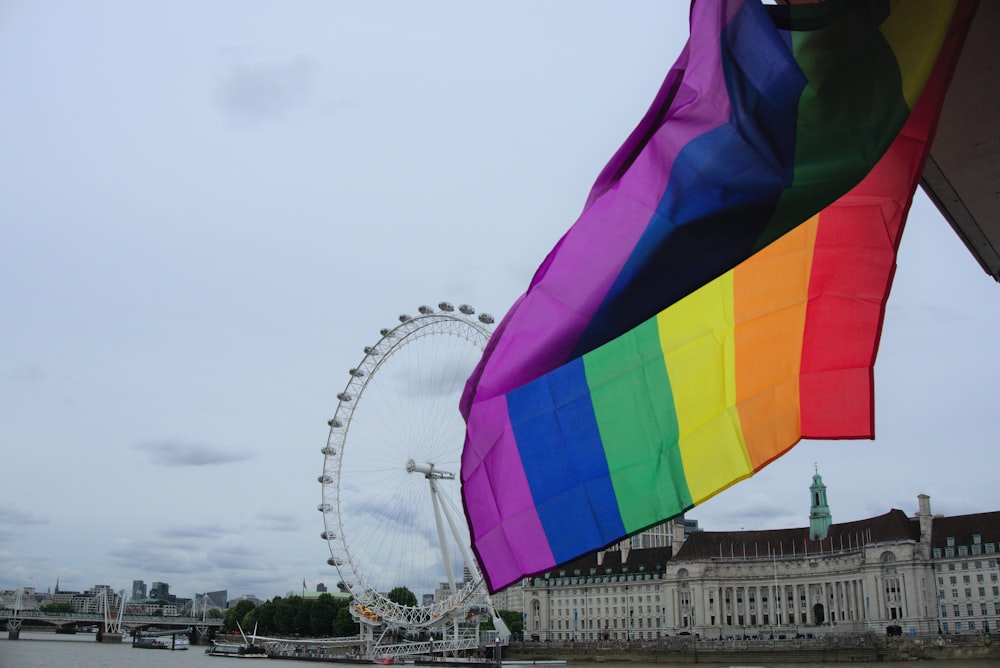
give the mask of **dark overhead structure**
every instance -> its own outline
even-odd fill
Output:
[[[982,0],[979,5],[942,109],[939,125],[922,181],[922,186],[986,272],[1000,282],[1000,42],[996,30],[1000,25],[1000,1]]]

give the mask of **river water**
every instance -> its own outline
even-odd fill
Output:
[[[135,649],[128,643],[114,644],[97,642],[91,633],[68,636],[22,630],[19,641],[7,640],[5,631],[0,638],[0,668],[235,668],[230,661],[204,655],[204,646],[192,646],[189,650],[179,651]],[[934,668],[1000,668],[1000,661],[934,661]],[[253,664],[265,668],[306,668],[312,666],[342,664],[321,664],[296,661],[271,659]],[[644,665],[666,666],[671,664],[609,663],[574,663],[570,668],[640,668]],[[913,668],[912,662],[887,662],[876,664],[881,668]],[[822,663],[823,668],[859,668],[859,663]],[[776,664],[777,668],[806,668],[807,664]],[[699,663],[707,668],[718,668],[724,664]],[[692,666],[697,664],[672,664],[681,666]]]

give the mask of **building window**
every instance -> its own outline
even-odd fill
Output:
[[[946,540],[946,546],[949,547],[954,547],[955,545],[955,538],[953,537],[947,537]]]
[[[939,560],[942,556],[942,552],[941,548],[934,548],[933,551],[933,557]]]
[[[968,547],[964,545],[958,547],[958,553],[960,557],[964,557],[968,556]],[[962,567],[967,567],[964,563]]]

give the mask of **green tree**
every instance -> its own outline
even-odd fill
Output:
[[[239,602],[234,606],[228,609],[224,617],[223,627],[229,632],[233,632],[237,630],[237,623],[242,624],[246,615],[257,607],[253,601],[245,599]]]
[[[311,613],[315,603],[313,599],[308,599],[298,596],[292,596],[290,599],[294,613],[292,627],[292,634],[299,635],[309,635],[311,632]]]
[[[254,623],[257,623],[258,633],[264,635],[276,635],[274,619],[274,613],[275,607],[273,601],[269,600],[259,606],[254,610],[255,616]]]
[[[40,612],[57,613],[73,613],[74,611],[72,605],[68,603],[57,603],[53,604],[43,605],[39,607]]]
[[[519,637],[523,631],[523,615],[519,612],[504,610],[496,610],[497,614],[504,621],[513,638]],[[487,616],[479,627],[483,630],[495,630],[495,625],[492,617]]]
[[[274,619],[275,633],[282,635],[290,635],[293,631],[296,613],[297,612],[291,598],[287,599],[280,597],[275,597],[272,601],[275,607],[274,612]]]
[[[400,586],[392,589],[389,593],[387,597],[389,600],[400,605],[409,606],[417,606],[417,599],[414,593],[406,587]]]
[[[321,593],[313,603],[310,611],[309,630],[310,635],[317,637],[332,635],[338,608],[332,596],[328,593]]]
[[[498,610],[497,613],[507,626],[513,637],[520,637],[523,632],[523,615],[519,612],[507,610]]]
[[[360,627],[351,614],[348,601],[348,604],[338,609],[335,619],[334,618],[333,633],[334,637],[346,637],[356,635],[360,633]]]

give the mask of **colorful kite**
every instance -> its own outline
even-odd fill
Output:
[[[526,292],[503,318],[461,400],[468,431],[462,463],[463,496],[475,552],[492,591],[680,514],[768,464],[803,438],[872,437],[872,367],[903,222],[929,147],[937,114],[975,2],[882,2],[835,0],[809,5],[765,6],[757,0],[694,0],[690,40],[643,121],[599,177],[582,215],[546,259]]]

